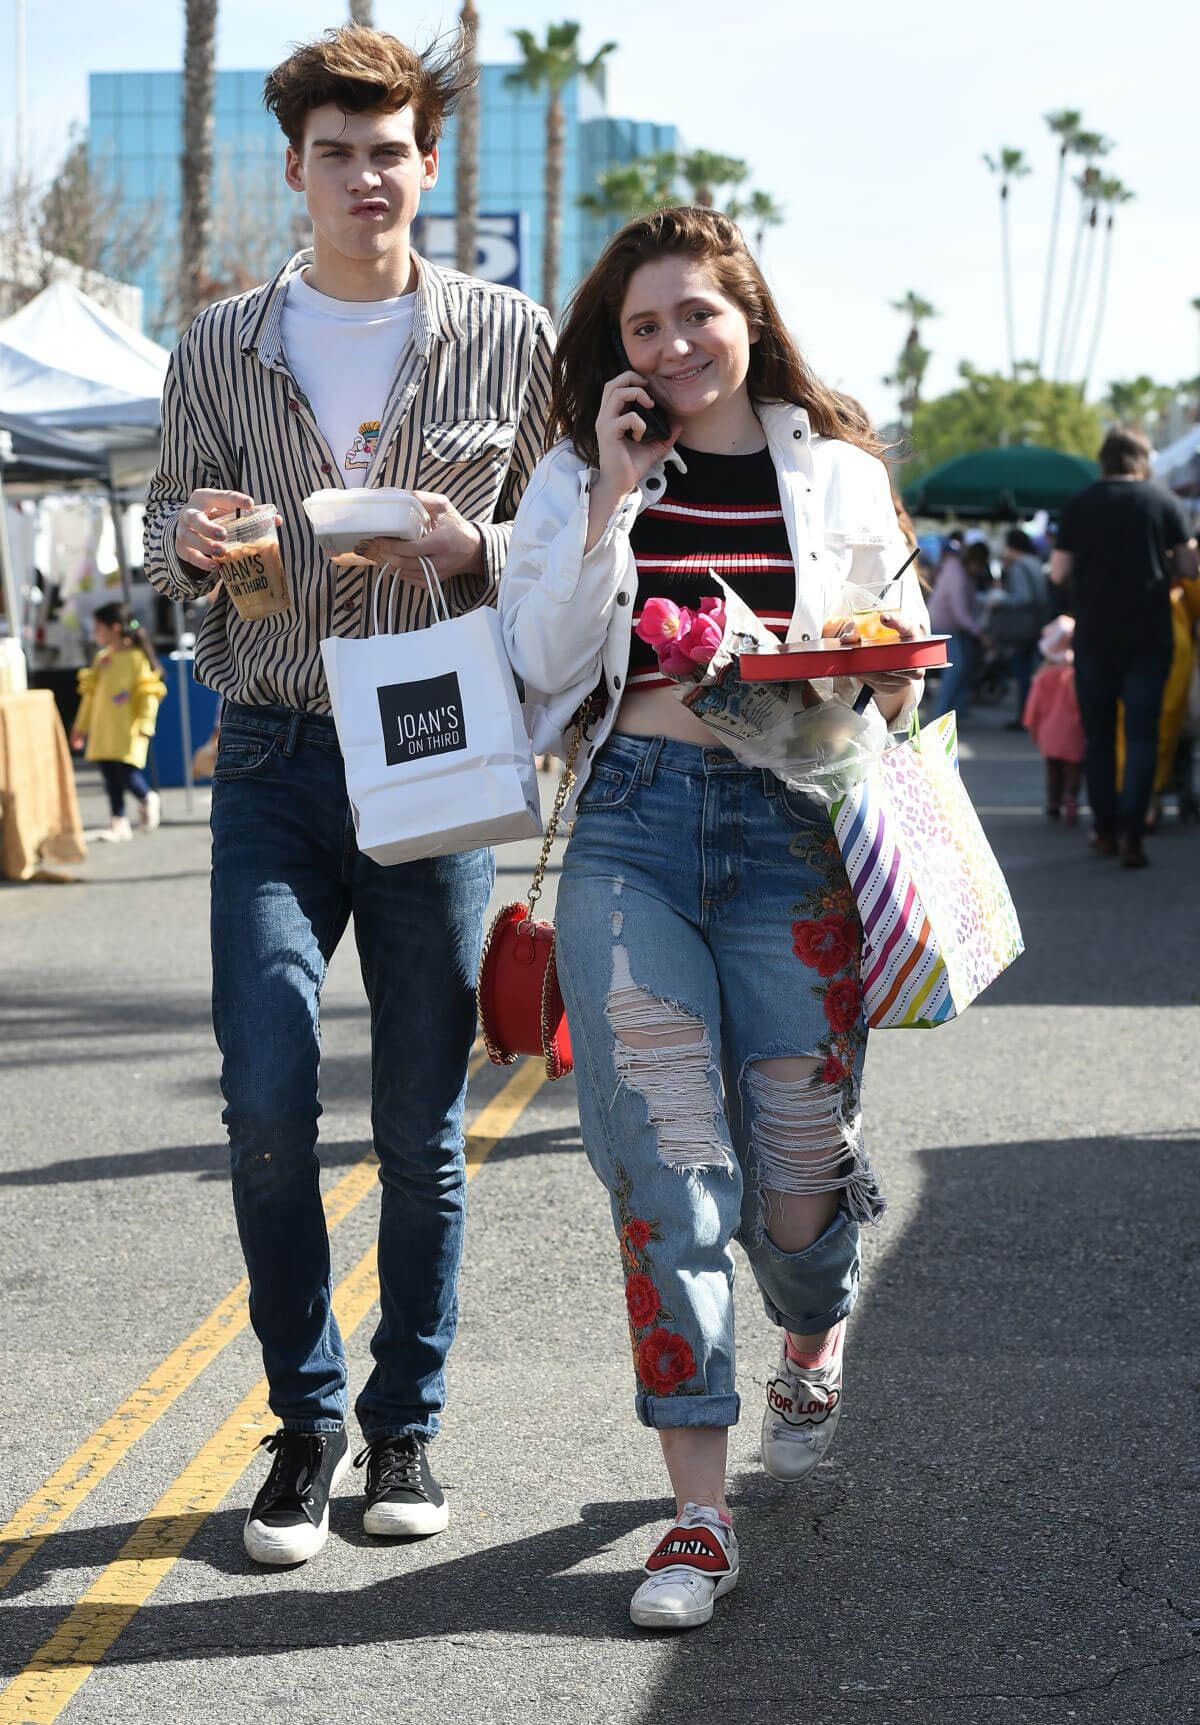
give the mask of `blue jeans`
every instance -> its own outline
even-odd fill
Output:
[[[968,716],[972,683],[978,650],[976,637],[963,631],[954,633],[946,643],[948,667],[940,673],[934,717],[941,717],[953,709],[960,724]]]
[[[288,1429],[335,1430],[346,1418],[346,1367],[332,1300],[329,1246],[320,1192],[317,1145],[320,994],[330,959],[351,917],[371,1016],[372,1124],[382,1187],[378,1258],[381,1316],[371,1344],[375,1365],[355,1409],[366,1438],[436,1431],[444,1396],[444,1362],[455,1331],[464,1217],[465,1166],[462,1124],[483,918],[495,875],[491,853],[484,850],[383,868],[358,852],[332,718],[228,702],[224,708],[213,785],[212,951],[214,1024],[220,1049],[235,1212],[250,1283],[250,1315],[262,1347],[272,1409]]]
[[[772,1323],[802,1334],[824,1331],[853,1309],[859,1284],[859,1221],[876,1219],[884,1206],[862,1146],[859,1085],[866,1040],[859,980],[861,928],[826,811],[762,771],[743,768],[727,750],[617,734],[601,750],[582,794],[557,901],[558,969],[571,1029],[585,1149],[609,1196],[621,1254],[637,1384],[635,1411],[650,1426],[726,1426],[736,1421],[731,1242],[741,1240]],[[839,1192],[838,1210],[821,1236],[799,1252],[782,1251],[769,1236],[774,1193]],[[822,1062],[811,1077],[786,1082],[760,1071],[759,1062],[811,1056]]]
[[[1122,833],[1135,843],[1141,840],[1154,783],[1162,702],[1171,662],[1172,644],[1169,633],[1162,642],[1093,645],[1079,642],[1077,633],[1075,652],[1075,685],[1086,742],[1086,774],[1089,800],[1097,833],[1108,839]],[[1116,738],[1118,703],[1123,703],[1126,752],[1124,776],[1119,801],[1116,786]]]
[[[96,763],[99,768],[114,819],[125,815],[125,798],[127,792],[132,794],[136,800],[144,802],[149,794],[150,787],[143,771],[125,762],[102,760]]]
[[[1022,719],[1038,655],[1037,643],[1033,642],[1010,649],[1008,656],[1008,669],[1016,687],[1016,705],[1014,717],[1019,723]]]

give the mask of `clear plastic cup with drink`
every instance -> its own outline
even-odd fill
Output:
[[[281,561],[276,525],[277,508],[273,503],[264,503],[251,510],[219,518],[226,535],[219,563],[223,585],[239,616],[245,620],[260,620],[292,609],[290,586]]]

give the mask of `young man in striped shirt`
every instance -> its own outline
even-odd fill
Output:
[[[319,551],[300,503],[309,492],[334,485],[400,486],[419,491],[434,523],[420,550],[438,569],[452,614],[493,602],[516,506],[543,447],[553,333],[547,314],[517,292],[437,269],[411,252],[409,230],[422,194],[436,183],[440,127],[465,84],[456,54],[419,56],[389,35],[347,26],[299,49],[267,78],[265,98],[287,137],[286,180],[307,201],[314,248],[291,259],[269,285],[202,310],[174,351],[164,392],[162,461],[147,499],[146,565],[157,588],[180,600],[212,591],[220,578],[226,537],[219,519],[256,502],[275,503],[290,605],[265,618],[245,620],[219,589],[198,636],[196,674],[225,698],[213,792],[212,989],[237,1222],[249,1273],[251,1309],[281,1430],[266,1442],[275,1460],[245,1523],[246,1550],[261,1563],[303,1562],[325,1543],[330,1488],[349,1466],[345,1356],[332,1307],[329,1254],[316,1160],[319,995],[329,961],[351,917],[371,1011],[373,1129],[383,1188],[379,1244],[381,1315],[372,1345],[376,1365],[354,1408],[366,1440],[366,1530],[379,1535],[433,1534],[446,1525],[446,1504],[425,1456],[444,1398],[443,1364],[454,1332],[465,1184],[462,1123],[482,923],[495,872],[489,851],[383,867],[358,854],[319,650],[322,637],[365,635],[378,580],[403,583],[399,628],[418,628],[432,618],[411,542],[370,541],[361,564],[334,569]]]

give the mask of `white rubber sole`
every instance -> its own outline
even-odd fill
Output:
[[[663,1630],[684,1630],[705,1626],[713,1616],[715,1601],[732,1591],[737,1586],[738,1570],[718,1580],[707,1603],[685,1611],[675,1611],[642,1603],[636,1592],[630,1604],[630,1619],[635,1626]]]
[[[403,1538],[426,1537],[439,1533],[447,1527],[449,1515],[448,1504],[416,1504],[406,1505],[382,1503],[368,1507],[364,1512],[363,1527],[367,1534],[382,1538]]]
[[[322,1549],[327,1540],[329,1527],[329,1509],[328,1502],[321,1523],[316,1526],[306,1523],[289,1528],[279,1528],[252,1522],[249,1513],[242,1532],[245,1551],[254,1562],[267,1566],[290,1566],[308,1561]],[[349,1446],[334,1470],[329,1497],[350,1469],[352,1462]]]
[[[828,1455],[841,1417],[841,1402],[820,1429],[822,1440],[818,1449],[784,1438],[772,1441],[769,1430],[775,1417],[769,1412],[764,1413],[760,1441],[760,1453],[763,1467],[769,1476],[782,1483],[795,1484],[807,1479]]]

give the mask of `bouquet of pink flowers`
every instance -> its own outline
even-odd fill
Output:
[[[634,631],[654,649],[662,672],[674,681],[680,702],[748,766],[766,767],[792,787],[831,802],[877,758],[888,740],[886,726],[856,710],[851,701],[858,684],[831,680],[744,681],[739,670],[741,653],[776,651],[779,644],[769,627],[711,570],[721,595],[702,598],[697,611],[660,597],[646,599]]]
[[[666,598],[654,597],[647,600],[635,628],[637,636],[654,649],[663,674],[679,679],[692,679],[706,668],[723,640],[726,622],[724,600],[715,596],[701,598],[699,611],[679,606]]]

